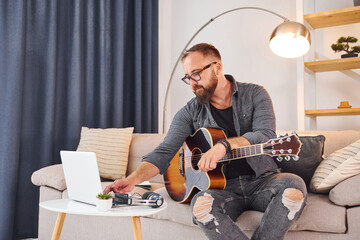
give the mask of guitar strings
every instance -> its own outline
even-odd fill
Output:
[[[261,154],[261,151],[263,144],[256,144],[258,145],[247,146],[247,147],[235,149],[230,152],[232,153],[226,153],[224,157],[217,162],[224,162],[242,158],[244,158],[250,155],[252,156]],[[201,158],[204,153],[199,153],[201,154],[193,154],[190,156],[183,157],[183,158],[185,161],[189,159],[191,159],[192,164],[193,163],[197,163]]]

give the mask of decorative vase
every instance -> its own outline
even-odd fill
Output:
[[[352,53],[347,53],[349,54],[345,54],[341,55],[341,58],[345,58],[356,57],[358,56],[358,54]]]
[[[341,101],[339,107],[338,105],[339,110],[341,108],[351,108],[352,107],[349,103],[349,101]]]
[[[354,0],[354,6],[360,6],[360,0]]]
[[[110,210],[112,206],[113,200],[112,198],[108,199],[98,199],[97,197],[96,204],[98,211],[103,211],[101,212],[108,211]]]

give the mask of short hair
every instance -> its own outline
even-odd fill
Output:
[[[221,56],[219,51],[213,45],[206,43],[200,43],[195,45],[189,49],[185,51],[181,59],[183,62],[187,56],[192,53],[195,52],[199,51],[200,52],[205,56],[209,56],[211,55],[217,58],[221,61]]]

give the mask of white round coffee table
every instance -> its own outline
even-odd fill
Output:
[[[110,211],[102,212],[97,210],[96,206],[91,205],[83,203],[68,199],[57,199],[39,203],[39,206],[43,208],[51,211],[58,212],[58,215],[55,226],[53,231],[52,240],[58,240],[61,234],[62,227],[65,219],[66,214],[90,215],[95,216],[107,216],[111,217],[130,216],[132,221],[134,239],[138,240],[142,239],[141,225],[140,220],[140,216],[145,216],[149,215],[154,214],[166,208],[167,205],[165,201],[162,206],[158,208],[152,208],[148,206],[125,206],[113,207]]]

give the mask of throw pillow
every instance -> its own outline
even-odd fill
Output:
[[[360,173],[360,140],[355,142],[331,154],[322,161],[316,170],[310,184],[310,189],[314,192],[322,193],[326,193],[330,191],[332,187],[333,187],[342,181],[348,178]]]
[[[325,137],[322,135],[315,136],[298,136],[302,144],[300,152],[298,161],[291,160],[289,161],[283,160],[280,162],[277,161],[278,166],[282,169],[282,172],[294,173],[302,178],[308,187],[310,183],[312,177],[316,169],[320,163],[323,159],[322,154],[323,156]]]
[[[98,164],[99,173],[102,178],[111,179],[113,180],[125,177],[127,168],[128,160],[129,149],[131,141],[134,128],[133,127],[125,128],[91,129],[86,127],[82,127],[81,132],[81,136],[77,151],[95,152]]]

